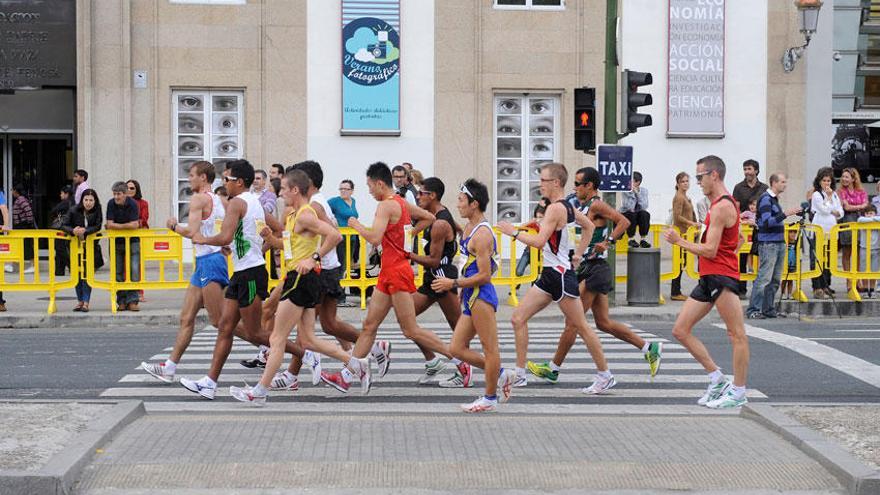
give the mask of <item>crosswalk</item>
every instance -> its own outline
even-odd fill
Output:
[[[657,376],[650,377],[647,363],[640,350],[607,334],[599,333],[607,359],[618,384],[606,394],[595,396],[583,394],[580,390],[592,382],[596,369],[580,339],[564,363],[558,384],[550,385],[529,374],[529,386],[514,389],[512,401],[526,403],[549,404],[693,404],[706,388],[706,376],[702,368],[681,345],[642,330],[634,329],[645,340],[663,342],[664,349],[661,369]],[[459,403],[471,401],[482,392],[482,373],[475,369],[475,387],[466,389],[445,389],[435,385],[418,385],[424,369],[424,358],[414,343],[404,338],[396,324],[385,324],[380,327],[379,337],[392,343],[392,359],[390,371],[384,378],[376,380],[369,395],[363,396],[358,385],[345,395],[325,386],[311,386],[309,371],[305,367],[300,375],[300,389],[295,392],[271,392],[270,404],[288,402],[306,402],[326,405],[330,410],[342,400],[382,404],[426,401],[440,403]],[[100,397],[118,399],[138,399],[150,403],[205,401],[177,384],[164,384],[142,371],[139,366],[140,361],[158,362],[166,360],[172,348],[167,347],[151,356],[134,357],[136,368],[121,378],[116,385],[103,391]],[[217,396],[214,402],[234,401],[227,392],[230,385],[254,384],[259,378],[260,371],[242,367],[238,361],[255,357],[255,347],[237,338],[220,377]],[[210,364],[217,330],[209,328],[196,334],[177,369],[177,380],[182,377],[197,379],[206,373]],[[532,323],[529,329],[529,360],[546,362],[554,355],[560,331],[559,325],[552,323]],[[515,354],[513,330],[509,322],[499,322],[499,338],[503,366],[513,367]],[[445,323],[421,323],[421,327],[435,331],[442,340],[449,342],[451,331]],[[323,364],[325,369],[338,370],[341,364],[325,357]],[[749,399],[766,399],[765,395],[757,390],[748,390]],[[440,376],[440,381],[450,377],[454,369],[451,365]],[[472,346],[478,349],[480,344],[476,338]]]

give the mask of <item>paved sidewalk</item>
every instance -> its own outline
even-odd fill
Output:
[[[162,489],[174,492],[190,489],[295,489],[320,493],[350,489],[419,490],[468,491],[627,490],[643,493],[648,490],[787,491],[843,493],[839,482],[816,462],[777,435],[753,421],[731,413],[697,414],[692,406],[685,415],[641,416],[608,413],[591,415],[522,415],[502,414],[477,417],[460,414],[381,414],[312,416],[294,413],[276,414],[257,413],[243,405],[236,414],[151,413],[130,425],[99,453],[81,479],[77,493],[96,494]]]

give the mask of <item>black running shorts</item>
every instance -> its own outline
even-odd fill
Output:
[[[578,282],[585,282],[585,290],[593,293],[606,294],[610,293],[612,289],[612,276],[610,266],[605,259],[594,259],[584,260],[579,267],[577,272]]]
[[[700,302],[715,303],[725,288],[738,296],[743,293],[740,285],[740,281],[733,278],[721,275],[706,275],[700,277],[697,285],[692,292],[690,297]]]
[[[282,289],[280,299],[289,301],[295,305],[304,308],[314,308],[320,301],[323,294],[320,279],[320,275],[312,271],[300,276],[295,270],[287,273]]]
[[[443,265],[436,269],[431,269],[425,268],[422,285],[418,288],[418,292],[434,300],[438,299],[444,296],[448,292],[435,292],[431,287],[431,283],[438,278],[458,279],[458,268],[453,265]],[[457,295],[457,290],[453,288],[450,292]]]
[[[559,302],[562,298],[566,296],[574,298],[579,298],[579,294],[577,276],[573,270],[565,270],[563,274],[551,267],[544,267],[539,278],[535,284],[536,287],[549,295],[555,302]]]
[[[240,308],[248,307],[259,297],[264,300],[268,298],[268,274],[265,264],[256,266],[240,271],[234,273],[226,290],[225,295],[225,299],[237,300]]]

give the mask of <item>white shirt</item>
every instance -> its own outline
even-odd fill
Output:
[[[336,221],[328,202],[321,192],[319,191],[310,197],[310,203],[317,202],[324,210],[324,212],[333,227],[337,227]],[[336,249],[331,249],[329,253],[321,258],[321,265],[322,269],[334,269],[339,267],[342,265],[339,261]]]
[[[831,197],[825,197],[822,192],[817,191],[813,193],[811,200],[811,209],[814,213],[813,224],[821,226],[824,232],[828,233],[833,226],[837,224],[838,219],[844,214],[843,209],[839,198],[836,192],[832,192]],[[838,212],[838,216],[834,216],[834,212]]]

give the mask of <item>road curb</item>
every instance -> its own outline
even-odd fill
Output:
[[[875,471],[864,464],[831,440],[824,438],[821,434],[779,411],[769,404],[750,404],[742,408],[741,415],[755,421],[781,436],[803,452],[817,461],[837,478],[852,495],[868,495],[880,493],[880,471]]]
[[[141,401],[130,400],[118,402],[108,413],[89,423],[85,430],[76,435],[65,449],[52,456],[45,465],[36,471],[0,470],[0,493],[32,493],[65,495],[70,493],[73,486],[99,446],[105,443],[124,427],[145,414],[145,409]],[[97,403],[101,401],[83,401],[81,402]]]

